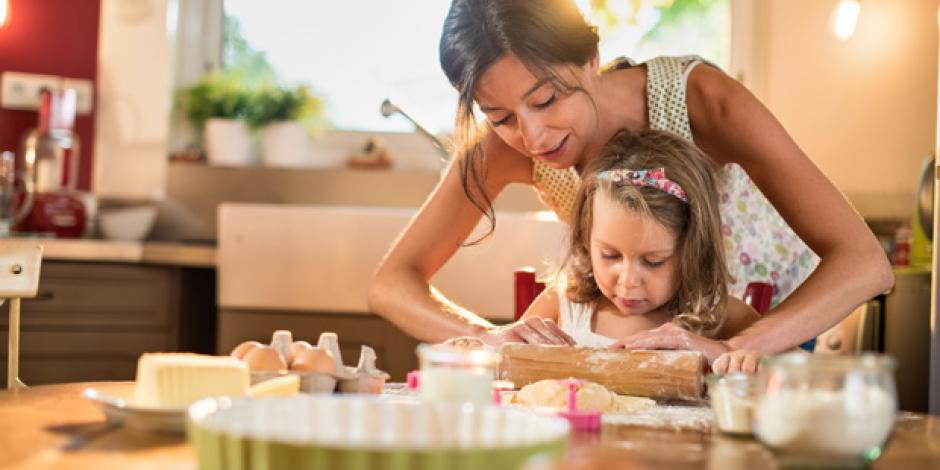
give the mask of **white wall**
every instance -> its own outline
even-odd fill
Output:
[[[874,218],[909,217],[913,209],[916,180],[923,158],[934,153],[937,107],[938,31],[938,0],[863,0],[856,33],[846,41],[840,41],[832,33],[830,20],[838,0],[755,0],[744,8],[752,17],[751,29],[742,28],[752,34],[751,54],[738,61],[739,70],[745,70],[745,82],[768,106],[815,163],[830,177],[864,216]]]

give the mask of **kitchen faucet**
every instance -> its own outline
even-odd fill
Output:
[[[436,136],[429,131],[408,114],[387,98],[381,103],[381,112],[383,116],[387,118],[396,113],[400,114],[415,125],[417,131],[429,139],[440,154],[441,161],[445,163],[449,160],[450,156],[444,143]]]

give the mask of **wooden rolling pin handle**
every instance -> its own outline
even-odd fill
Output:
[[[599,348],[518,344],[506,344],[500,350],[502,357],[499,369],[498,379],[512,381],[518,388],[544,379],[558,379],[576,378],[596,382],[619,394],[651,397],[655,398],[692,400],[701,398],[704,394],[705,359],[701,353],[689,351],[633,351]]]

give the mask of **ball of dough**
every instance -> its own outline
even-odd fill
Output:
[[[525,406],[566,408],[568,404],[569,385],[567,381],[546,379],[525,386],[516,394],[514,401]],[[618,407],[615,395],[601,385],[591,382],[587,382],[577,385],[576,400],[576,407],[581,410],[610,411],[616,411]]]

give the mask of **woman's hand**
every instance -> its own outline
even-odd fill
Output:
[[[572,338],[560,328],[554,320],[535,316],[529,316],[513,323],[489,329],[479,337],[486,343],[495,346],[513,342],[520,343],[552,345],[573,345],[577,343]]]
[[[460,349],[480,349],[487,345],[482,339],[471,336],[460,336],[458,337],[451,338],[441,343],[441,344],[451,346]]]
[[[718,357],[730,350],[728,346],[720,341],[709,339],[688,331],[677,325],[670,322],[653,329],[640,332],[616,342],[609,347],[614,348],[622,348],[630,350],[637,350],[641,349],[654,350],[658,349],[665,350],[689,350],[698,351],[704,354],[709,364],[713,363]]]
[[[732,350],[720,355],[712,364],[713,373],[722,374],[741,372],[748,374],[755,374],[758,372],[760,359],[763,357],[763,353],[751,350]]]

